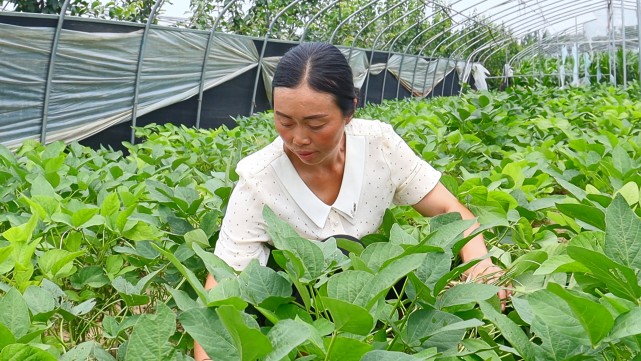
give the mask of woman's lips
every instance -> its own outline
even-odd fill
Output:
[[[296,152],[297,155],[302,159],[308,159],[312,157],[314,153],[315,152]]]

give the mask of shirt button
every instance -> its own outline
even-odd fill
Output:
[[[339,224],[339,222],[338,221],[334,221],[333,224],[336,228]]]

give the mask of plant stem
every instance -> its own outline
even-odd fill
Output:
[[[329,356],[331,352],[331,350],[334,344],[335,339],[337,335],[336,331],[335,331],[333,332],[332,333],[332,337],[330,341],[330,343],[328,347],[326,355],[324,360],[326,361],[329,360]]]

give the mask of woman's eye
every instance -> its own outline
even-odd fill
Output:
[[[320,124],[322,125],[309,125],[309,128],[313,130],[319,130],[324,127],[324,124]]]

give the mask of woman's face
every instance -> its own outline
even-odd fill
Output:
[[[345,125],[351,120],[351,116],[344,116],[331,95],[311,89],[306,84],[295,88],[276,87],[273,94],[274,104],[274,117],[275,127],[284,143],[286,153],[294,160],[298,158],[304,165],[331,165],[335,162],[339,161]]]

